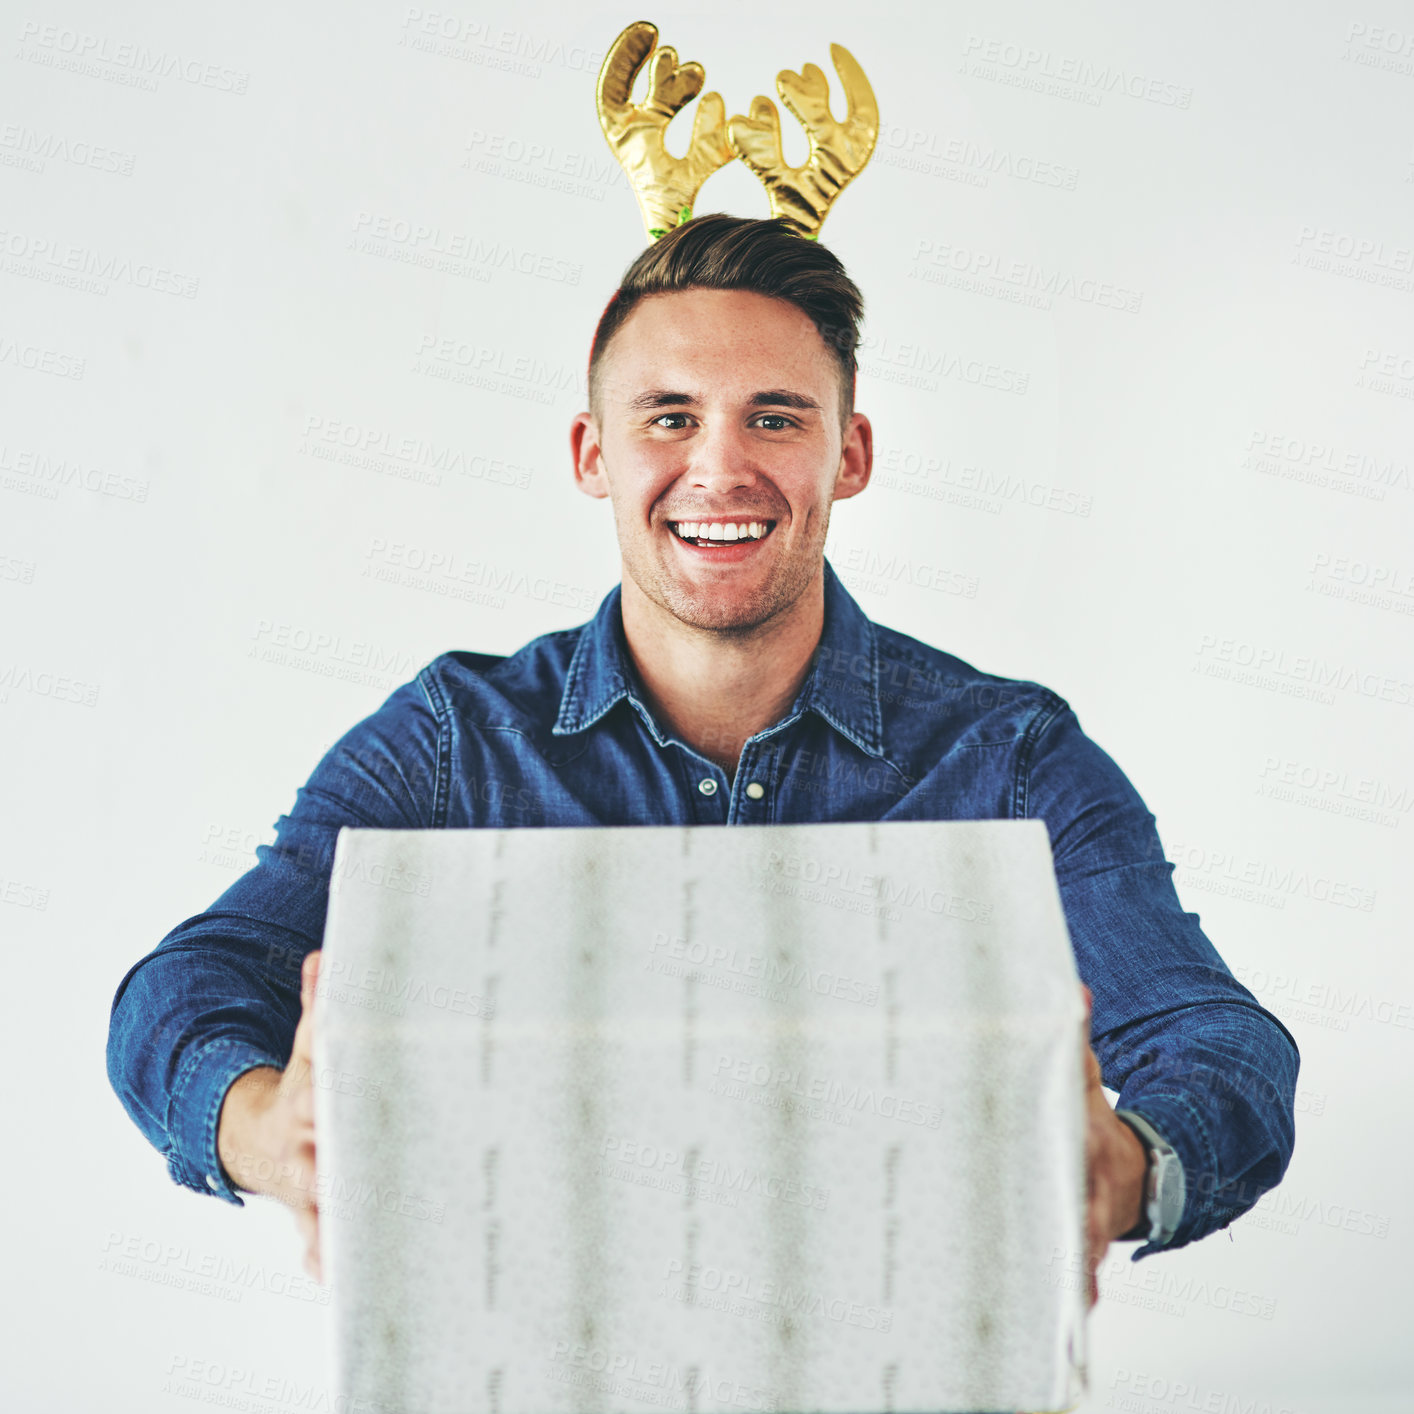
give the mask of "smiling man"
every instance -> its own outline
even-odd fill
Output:
[[[832,503],[863,490],[871,472],[872,434],[868,418],[853,411],[853,376],[828,349],[810,312],[776,294],[678,284],[703,278],[692,257],[717,239],[707,278],[747,278],[732,267],[733,255],[744,269],[765,254],[750,248],[755,223],[706,216],[674,242],[649,248],[636,280],[612,302],[597,332],[589,379],[592,410],[573,421],[572,447],[578,484],[589,495],[611,498],[623,564],[621,615],[633,659],[655,710],[692,746],[732,775],[747,740],[785,715],[819,643],[824,613],[824,548]],[[831,312],[852,324],[862,313],[858,295],[839,272],[834,283],[806,287],[823,323],[829,293],[844,306]],[[798,256],[804,243],[784,241],[786,253]]]
[[[335,842],[340,827],[417,828],[769,824],[824,820],[1043,819],[1090,1015],[1087,1268],[1057,1274],[1095,1287],[1094,1268],[1113,1239],[1144,1240],[1135,1258],[1184,1245],[1228,1225],[1282,1178],[1292,1153],[1298,1051],[1289,1033],[1235,978],[1176,894],[1151,813],[1116,763],[1084,733],[1065,699],[1037,682],[999,677],[867,618],[823,557],[832,503],[866,489],[872,462],[871,424],[853,405],[861,296],[834,255],[780,222],[705,215],[678,226],[634,261],[600,321],[590,360],[590,409],[574,418],[570,439],[579,489],[612,503],[623,573],[589,624],[545,635],[506,657],[457,650],[437,657],[327,751],[250,871],[129,969],[114,998],[108,1054],[111,1083],[178,1183],[240,1203],[238,1187],[294,1206],[317,1273],[317,1223],[309,1029]],[[1101,1081],[1120,1093],[1111,1109]]]

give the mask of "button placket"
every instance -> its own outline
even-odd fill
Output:
[[[728,816],[728,824],[743,818],[752,823],[760,823],[764,817],[763,803],[767,794],[767,777],[761,752],[748,746],[739,760],[732,788],[732,795]]]

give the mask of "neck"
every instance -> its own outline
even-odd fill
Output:
[[[682,741],[719,766],[732,778],[746,739],[781,720],[791,706],[807,674],[824,625],[823,567],[797,601],[782,613],[751,630],[730,632],[695,627],[684,623],[645,595],[625,572],[622,583],[621,612],[630,655],[646,689],[651,711]]]

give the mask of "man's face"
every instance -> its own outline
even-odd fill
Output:
[[[796,602],[820,571],[832,501],[861,491],[870,473],[871,436],[867,418],[855,413],[841,437],[838,366],[808,315],[788,302],[747,291],[690,290],[642,299],[614,337],[601,363],[601,422],[580,413],[572,433],[578,482],[589,495],[611,497],[626,580],[682,623],[705,629],[748,631],[769,622]]]

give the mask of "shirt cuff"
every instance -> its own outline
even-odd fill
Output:
[[[240,1207],[245,1205],[221,1165],[217,1145],[218,1120],[224,1097],[235,1079],[249,1069],[266,1065],[282,1071],[286,1063],[247,1041],[234,1038],[221,1038],[210,1042],[184,1057],[173,1088],[166,1129],[171,1146],[165,1154],[173,1181],[203,1194],[218,1196]]]
[[[1147,1240],[1133,1252],[1132,1261],[1184,1245],[1193,1239],[1205,1214],[1207,1198],[1199,1178],[1216,1172],[1217,1156],[1204,1120],[1189,1100],[1182,1096],[1146,1093],[1138,1102],[1126,1100],[1121,1107],[1144,1118],[1175,1152],[1183,1169],[1185,1184],[1184,1206],[1174,1233],[1165,1244]]]

